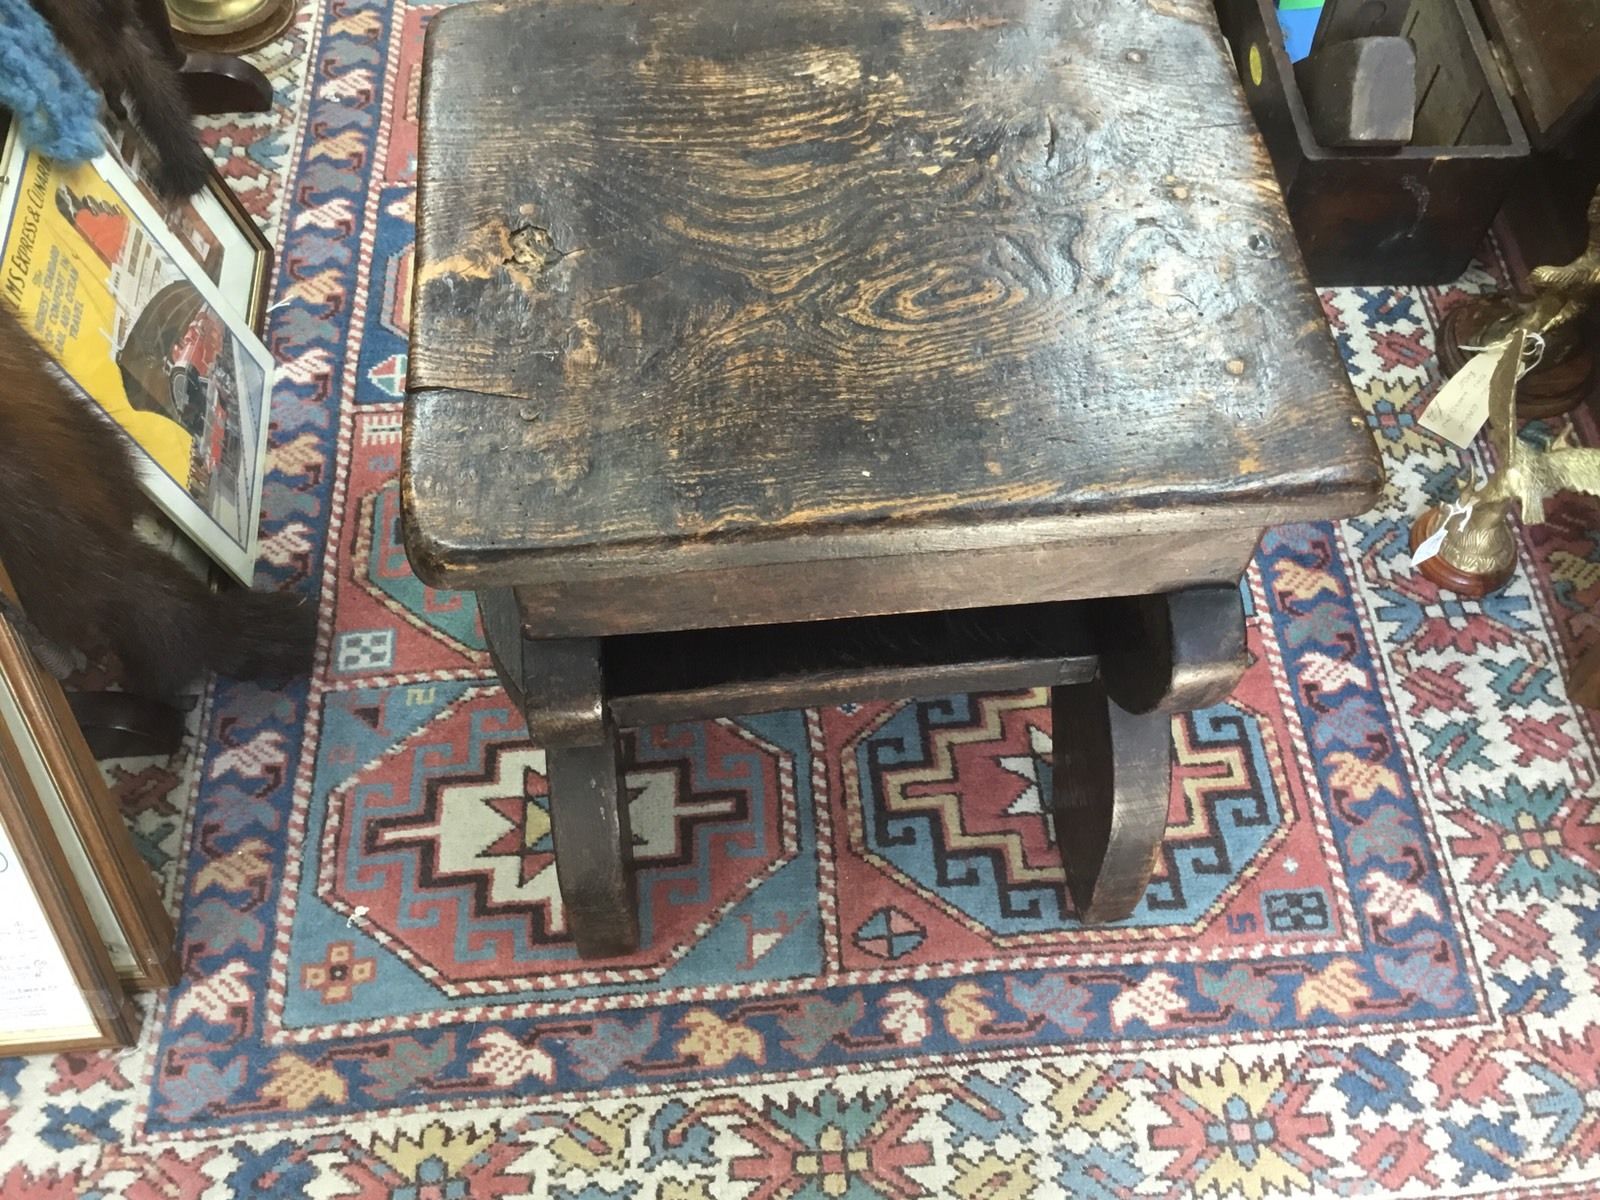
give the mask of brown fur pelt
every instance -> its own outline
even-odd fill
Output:
[[[204,186],[208,175],[208,160],[194,130],[191,110],[172,55],[163,51],[168,42],[151,27],[145,13],[151,11],[164,15],[158,0],[153,10],[139,0],[30,0],[89,79],[103,91],[114,109],[121,111],[124,99],[131,105],[131,120],[154,154],[151,182],[164,197],[175,199],[192,195]]]
[[[138,483],[132,453],[123,435],[58,375],[12,311],[0,303],[0,561],[13,580],[22,608],[38,632],[55,643],[87,650],[108,646],[120,659],[131,689],[152,695],[173,697],[211,669],[237,678],[287,676],[307,669],[315,632],[314,608],[291,594],[237,590],[214,593],[173,559],[137,537],[135,522],[156,512]]]

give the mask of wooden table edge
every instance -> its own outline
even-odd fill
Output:
[[[1382,470],[1369,477],[1355,476],[1334,486],[1247,504],[1220,499],[1213,507],[1072,514],[1012,521],[1001,527],[985,525],[931,525],[837,532],[800,539],[781,537],[747,537],[546,549],[515,547],[501,549],[432,537],[414,510],[410,489],[402,484],[403,529],[406,552],[419,579],[431,587],[464,590],[520,584],[535,578],[547,583],[630,578],[670,571],[714,571],[827,561],[892,559],[904,556],[1044,547],[1054,550],[1103,548],[1132,535],[1185,533],[1201,540],[1288,523],[1345,519],[1366,512],[1382,493]]]

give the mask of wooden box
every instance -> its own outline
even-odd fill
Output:
[[[1600,5],[1593,0],[1477,0],[1497,60],[1533,148],[1593,157],[1592,131],[1583,128],[1600,101]]]
[[[1529,142],[1470,0],[1418,0],[1406,31],[1417,51],[1419,101],[1412,144],[1389,152],[1326,148],[1316,143],[1270,0],[1217,0],[1220,21],[1231,47],[1249,105],[1269,149],[1312,282],[1321,286],[1372,283],[1439,283],[1456,278],[1468,264],[1529,155]]]

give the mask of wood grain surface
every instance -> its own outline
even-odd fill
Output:
[[[1206,0],[989,0],[974,4],[825,0],[757,5],[727,0],[635,5],[564,1],[447,9],[430,26],[423,97],[417,264],[404,480],[408,548],[422,577],[445,586],[564,579],[568,572],[638,561],[662,571],[1110,538],[1131,525],[1180,534],[1358,512],[1376,495],[1382,472],[1295,249],[1280,197]]]

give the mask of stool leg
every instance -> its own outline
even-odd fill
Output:
[[[1052,692],[1054,759],[1052,798],[1057,841],[1066,869],[1068,888],[1081,920],[1088,925],[1129,917],[1145,893],[1164,836],[1171,780],[1170,716],[1160,711],[1134,716],[1111,702],[1099,677],[1087,684],[1056,686]]]
[[[583,959],[628,955],[638,948],[639,934],[633,875],[627,858],[631,843],[627,791],[619,767],[616,739],[613,731],[602,745],[547,749],[546,762],[553,841],[566,925]]]
[[[166,702],[122,692],[88,692],[72,691],[67,693],[68,702],[94,757],[98,759],[139,755],[171,756],[181,747],[185,731],[185,713]]]
[[[1158,707],[1167,714],[1206,707],[1223,699],[1234,688],[1247,665],[1243,603],[1238,586],[1202,586],[1170,593],[1095,601],[1091,609],[1093,637],[1111,701],[1132,713],[1144,713]]]
[[[1120,920],[1131,914],[1145,892],[1164,836],[1171,783],[1171,714],[1217,703],[1233,689],[1247,665],[1243,600],[1237,586],[1205,586],[1164,594],[1097,601],[1091,610],[1099,673],[1089,684],[1055,687],[1052,700],[1055,753],[1053,806],[1071,896],[1084,923]]]
[[[621,778],[617,733],[605,708],[599,639],[540,639],[527,637],[511,589],[478,592],[480,613],[494,663],[504,685],[523,711],[531,739],[544,748],[555,863],[566,925],[583,959],[630,955],[637,948],[639,935],[634,882],[629,858],[632,846],[627,790]]]

